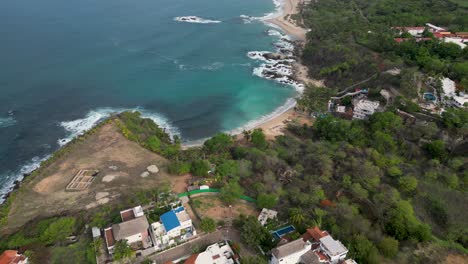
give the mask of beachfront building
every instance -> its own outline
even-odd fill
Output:
[[[370,116],[375,113],[379,106],[379,102],[375,101],[371,101],[363,98],[359,98],[354,100],[353,101],[354,108],[353,113],[353,119],[366,119]]]
[[[443,95],[441,96],[444,100],[445,104],[460,108],[463,108],[468,106],[468,94],[467,94],[463,92],[456,92],[456,86],[455,82],[448,78],[445,78],[441,80],[442,85]]]
[[[290,242],[277,247],[272,250],[272,256],[268,264],[295,264],[300,263],[301,257],[308,252],[311,251],[312,245],[308,240],[304,240],[305,239],[301,238]]]
[[[237,259],[238,259],[229,245],[226,241],[225,241],[214,244],[207,247],[206,250],[198,254],[191,255],[187,260],[185,260],[184,264],[204,264],[208,263],[217,264],[231,264],[238,263]]]
[[[180,206],[165,213],[160,216],[160,221],[151,224],[150,232],[154,243],[154,248],[158,251],[166,248],[177,243],[187,240],[191,238],[196,235],[196,231],[193,226],[192,221],[183,206]]]
[[[149,224],[141,206],[138,206],[133,208],[125,210],[120,212],[122,223],[112,225],[112,227],[104,228],[104,235],[107,248],[110,254],[114,253],[113,252],[114,248],[116,242],[125,240],[132,248],[137,249],[144,249],[148,248],[152,246],[152,242],[148,232]]]
[[[274,219],[276,218],[278,213],[277,211],[265,208],[264,207],[258,217],[258,220],[263,227],[266,223],[267,223],[269,219]]]
[[[15,250],[5,250],[0,256],[0,264],[25,264],[29,263],[28,260],[28,258],[24,255]]]

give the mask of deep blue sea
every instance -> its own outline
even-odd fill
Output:
[[[89,0],[2,0],[0,7],[0,193],[7,191],[13,182],[37,166],[39,162],[73,137],[89,128],[113,112],[137,108],[174,134],[179,134],[185,142],[208,137],[220,131],[231,131],[254,123],[275,111],[281,111],[296,93],[294,88],[260,78],[252,74],[254,68],[260,63],[245,56],[250,51],[274,50],[273,44],[279,38],[266,33],[268,26],[258,20],[246,21],[240,15],[260,17],[275,10],[273,0]],[[175,20],[180,16],[199,16],[204,23],[191,23]]]

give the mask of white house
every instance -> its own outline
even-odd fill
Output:
[[[268,264],[295,264],[300,263],[302,256],[311,250],[312,243],[302,238],[298,239],[283,245],[279,246],[272,250],[272,256]]]
[[[353,119],[366,119],[370,116],[375,113],[379,106],[379,102],[375,101],[371,101],[366,99],[359,99],[353,100],[354,107],[353,112]]]
[[[277,217],[277,211],[265,208],[264,207],[258,217],[258,220],[263,227],[266,223],[267,223],[268,219],[273,219]]]
[[[442,97],[446,103],[452,105],[452,106],[461,108],[466,107],[466,104],[468,104],[468,95],[463,92],[456,93],[456,87],[455,82],[448,78],[445,78],[441,80],[443,93]]]
[[[193,226],[192,222],[184,207],[182,206],[171,210],[161,215],[159,222],[152,223],[150,231],[153,238],[155,250],[159,250],[163,249],[168,246],[176,243],[176,240],[181,241],[188,239],[196,235],[196,231]]]
[[[335,240],[329,235],[324,237],[320,238],[320,247],[323,253],[329,258],[331,263],[336,264],[346,259],[346,256],[348,252],[348,250],[340,241],[336,240]]]
[[[425,27],[393,27],[392,29],[396,30],[401,34],[405,32],[407,32],[413,36],[416,37],[421,37],[425,29]]]
[[[206,263],[215,264],[232,264],[236,263],[234,262],[235,255],[233,251],[227,242],[221,242],[208,246],[205,251],[198,254],[193,255],[183,263],[186,264],[208,264]]]

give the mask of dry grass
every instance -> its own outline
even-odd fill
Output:
[[[192,202],[192,207],[201,218],[209,217],[218,221],[225,221],[228,219],[233,219],[237,217],[242,214],[245,215],[251,215],[257,217],[258,215],[255,205],[244,201],[240,200],[230,208],[219,199],[217,195],[209,195],[205,196],[200,196],[195,198],[191,198]]]
[[[185,178],[169,175],[163,170],[156,174],[152,174],[145,178],[140,177],[141,173],[145,171],[147,166],[154,164],[159,167],[164,166],[168,162],[164,158],[143,148],[136,143],[128,140],[122,136],[113,121],[101,127],[94,133],[72,145],[67,153],[53,162],[38,174],[24,183],[13,202],[8,219],[7,225],[1,231],[11,231],[24,225],[29,221],[39,217],[47,217],[64,213],[71,213],[96,207],[106,203],[118,203],[120,197],[127,197],[138,190],[156,188],[164,183],[179,182],[176,189],[181,189]],[[66,187],[78,170],[90,168],[97,169],[99,173],[87,190],[71,192],[66,191]],[[107,197],[95,196],[99,193],[108,193]]]

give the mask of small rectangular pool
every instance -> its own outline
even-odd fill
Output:
[[[278,239],[279,239],[283,236],[287,234],[295,231],[295,230],[294,226],[290,225],[285,227],[284,227],[280,229],[276,230],[272,232],[274,236]]]

